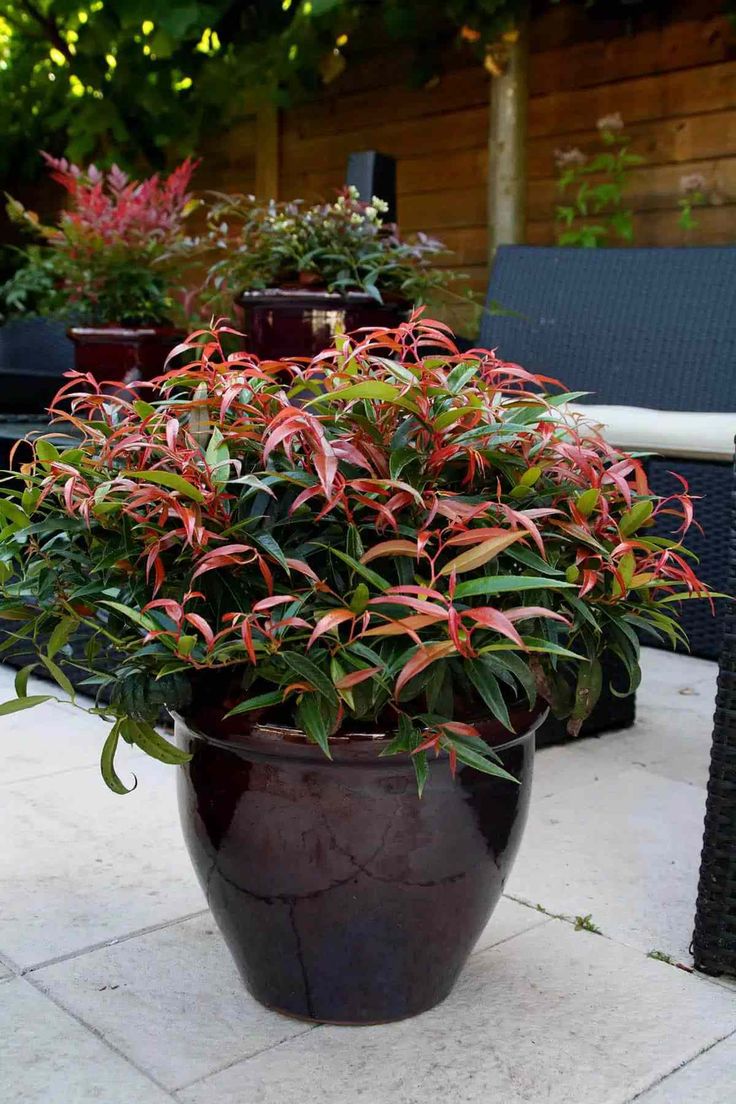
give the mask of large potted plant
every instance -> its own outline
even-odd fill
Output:
[[[44,154],[51,176],[66,191],[66,204],[54,226],[43,225],[36,214],[11,198],[6,206],[10,217],[42,240],[24,251],[23,263],[0,291],[9,316],[35,314],[71,322],[68,333],[75,346],[76,367],[98,379],[122,380],[149,379],[162,371],[166,355],[181,336],[185,298],[184,277],[196,244],[187,234],[186,219],[198,204],[188,190],[195,164],[187,159],[165,178],[155,175],[143,181],[130,180],[117,166],[104,173],[93,166],[85,169]]]
[[[72,377],[56,401],[55,438],[36,441],[20,487],[0,501],[1,616],[14,618],[18,636],[36,644],[38,669],[73,697],[61,660],[79,633],[92,634],[85,659],[89,689],[106,688],[110,703],[76,702],[112,722],[102,753],[102,776],[118,794],[129,788],[114,766],[117,744],[124,740],[179,768],[180,804],[186,842],[213,912],[251,992],[268,1006],[318,1021],[365,1023],[416,1015],[447,995],[501,893],[520,839],[529,799],[535,729],[548,703],[577,730],[601,691],[601,655],[609,649],[622,659],[634,688],[638,679],[638,629],[681,638],[672,601],[704,593],[680,542],[693,513],[686,493],[661,501],[650,493],[640,462],[613,449],[543,389],[547,382],[480,349],[460,354],[445,327],[416,318],[396,328],[343,337],[306,366],[223,352],[223,328],[193,335],[177,349],[188,361],[139,393],[105,396],[84,377]],[[0,713],[28,708],[54,694],[27,696],[28,666],[17,677],[17,696]],[[94,642],[114,645],[123,658],[115,670],[98,670]],[[164,704],[176,717],[176,744],[153,728]],[[652,535],[652,522],[665,516],[673,522],[672,538]]]
[[[401,237],[396,226],[382,220],[388,206],[375,196],[369,204],[360,200],[356,189],[348,186],[332,202],[307,206],[301,201],[260,203],[252,196],[216,196],[209,210],[209,243],[212,259],[207,282],[222,313],[229,313],[232,296],[244,312],[248,349],[264,359],[315,355],[333,341],[336,332],[349,332],[365,326],[395,326],[409,314],[413,305],[424,303],[449,287],[455,276],[434,266],[438,256],[446,252],[444,244],[421,233],[411,240]]]

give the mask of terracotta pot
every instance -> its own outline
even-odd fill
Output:
[[[409,306],[405,303],[380,304],[366,294],[353,292],[341,295],[324,290],[294,289],[272,289],[244,292],[235,301],[243,311],[246,336],[246,349],[263,359],[278,359],[301,356],[310,358],[330,346],[337,332],[348,332],[367,326],[396,326],[408,316]]]
[[[78,371],[91,373],[97,381],[117,381],[129,383],[142,379],[151,379],[163,372],[165,359],[174,346],[184,335],[173,327],[158,326],[142,327],[126,327],[110,325],[97,327],[76,326],[69,329],[68,335],[75,345],[75,366]]]
[[[445,755],[431,761],[424,796],[419,799],[409,756],[379,757],[388,740],[364,735],[332,740],[332,762],[295,730],[258,725],[236,733],[209,734],[176,717],[177,740],[193,757],[179,772],[179,805],[186,843],[208,902],[248,989],[260,1003],[287,1014],[321,1023],[364,1024],[397,1020],[423,1012],[447,997],[500,896],[515,857],[527,815],[534,750],[534,731],[542,717],[527,713],[515,714],[516,739],[494,722],[485,724],[484,738],[494,743],[505,767],[520,781],[518,785],[460,765],[453,781]]]

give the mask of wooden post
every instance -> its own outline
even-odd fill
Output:
[[[488,240],[489,264],[493,259],[497,245],[523,242],[525,226],[528,71],[528,27],[526,19],[519,25],[519,38],[511,45],[507,67],[501,75],[491,79],[489,123],[488,206]]]
[[[280,128],[279,109],[273,101],[269,99],[259,103],[256,109],[256,166],[255,193],[259,200],[279,199],[279,146]]]

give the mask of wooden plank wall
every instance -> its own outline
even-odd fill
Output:
[[[468,274],[473,285],[482,290],[486,283],[486,175],[489,78],[478,64],[452,67],[429,89],[413,89],[407,85],[408,58],[372,56],[351,64],[347,72],[314,101],[282,113],[280,149],[280,198],[303,196],[306,200],[329,199],[344,182],[348,153],[372,148],[397,158],[398,220],[406,233],[422,230],[443,240],[453,253],[448,265]]]
[[[576,146],[587,153],[601,148],[596,139],[596,119],[620,111],[632,140],[631,148],[646,160],[631,176],[628,203],[635,212],[635,245],[715,244],[736,243],[736,36],[719,10],[723,4],[704,0],[682,5],[677,19],[663,26],[653,19],[643,23],[633,37],[619,24],[598,24],[569,7],[552,12],[533,22],[531,43],[526,240],[533,244],[551,244],[555,239],[553,219],[556,200],[554,150]],[[683,232],[676,225],[680,178],[689,173],[703,174],[708,186],[708,206],[697,213],[699,225],[693,232]]]

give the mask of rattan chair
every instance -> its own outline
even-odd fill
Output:
[[[720,660],[705,820],[705,825],[692,949],[696,968],[709,974],[736,973],[736,603],[729,602],[724,617],[723,645]],[[732,490],[730,530],[730,594],[736,594],[736,482]]]
[[[484,314],[479,342],[534,371],[560,378],[569,389],[592,393],[589,402],[691,412],[736,412],[736,247],[577,250],[552,247],[505,246],[498,250],[491,275],[489,298],[511,314]],[[727,583],[729,532],[724,504],[730,493],[730,465],[719,460],[652,459],[647,468],[652,489],[665,496],[679,487],[669,471],[673,468],[686,477],[692,493],[702,497],[696,512],[704,533],[691,529],[687,543],[700,560],[699,575],[720,592]],[[679,619],[688,634],[692,654],[716,660],[720,653],[724,611],[722,602],[714,619],[706,603],[691,602],[684,605]]]

